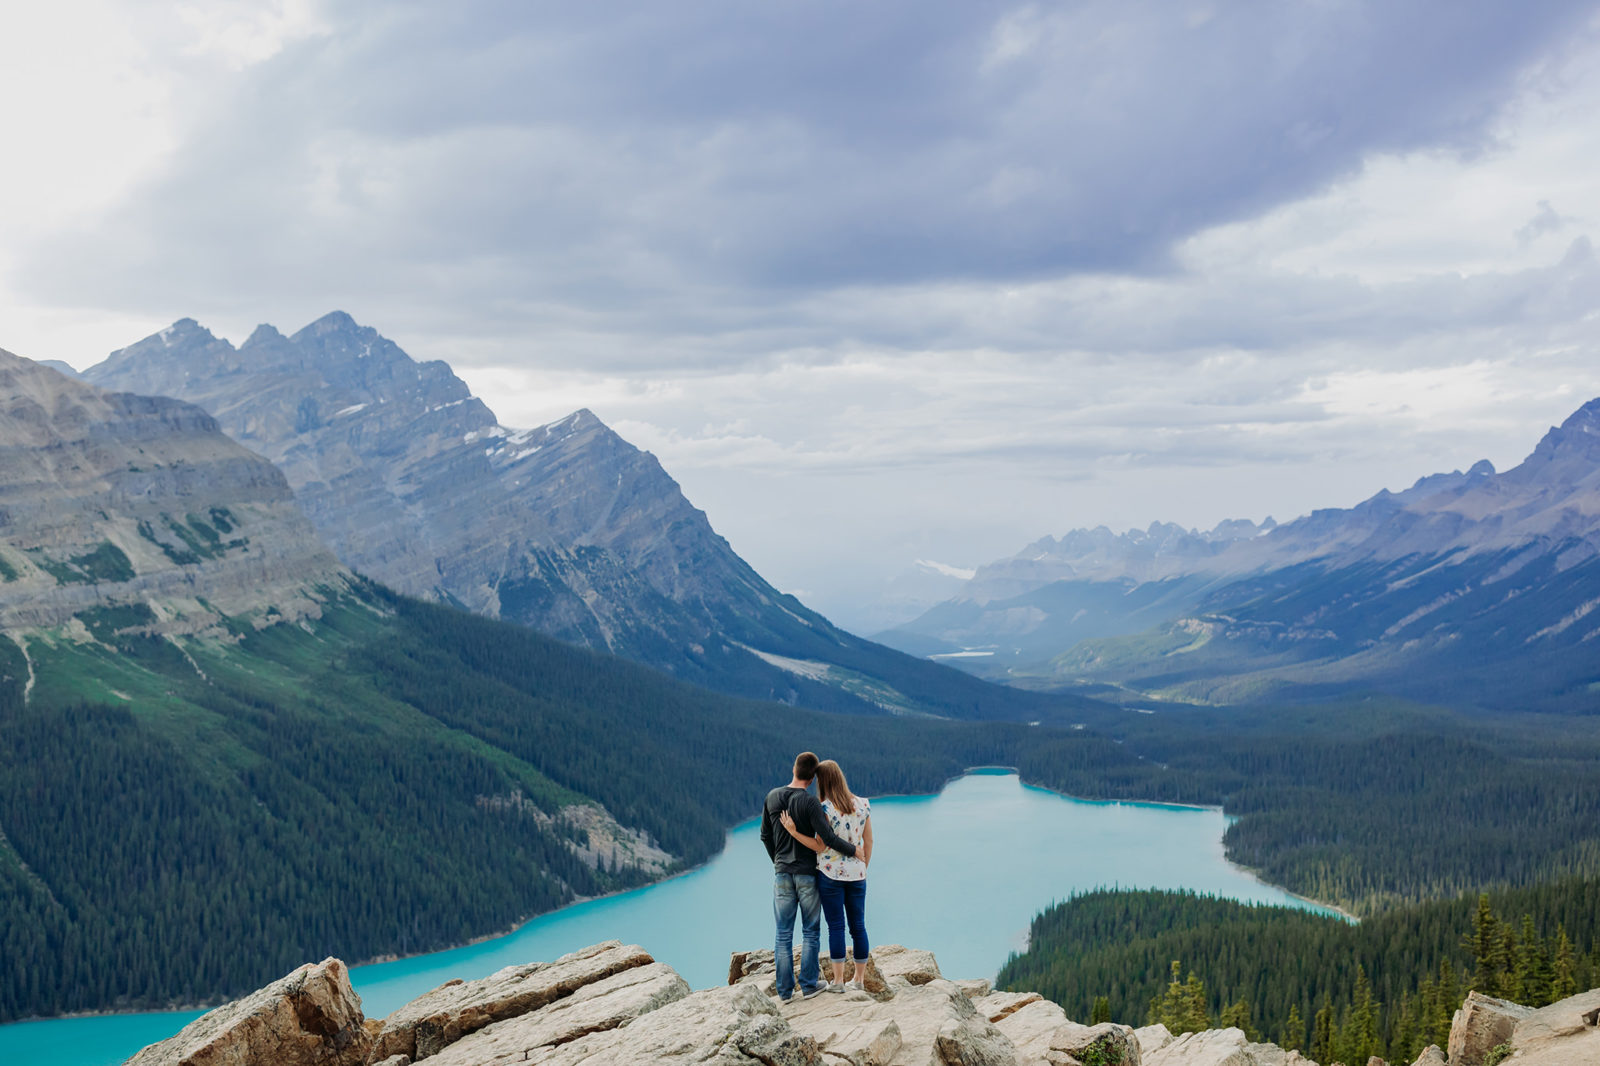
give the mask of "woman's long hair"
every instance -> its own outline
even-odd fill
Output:
[[[828,801],[839,813],[847,815],[856,813],[855,797],[849,788],[844,773],[836,761],[830,759],[819,762],[816,772],[819,793],[822,799]]]

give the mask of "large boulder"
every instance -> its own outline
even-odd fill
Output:
[[[541,1066],[658,1066],[662,1063],[707,1063],[724,1066],[822,1066],[824,1061],[815,1040],[791,1027],[775,1002],[748,983],[696,992],[651,1012],[646,1019],[623,1027],[592,1033],[558,1046],[535,1049],[525,1061]],[[474,1066],[524,1061],[519,1050],[514,1058],[474,1060]]]
[[[990,1020],[1017,1047],[1019,1060],[1025,1066],[1046,1062],[1057,1031],[1069,1023],[1062,1008],[1053,1002],[1037,997],[1030,1001],[1018,1004],[1012,1009],[990,1014]],[[974,1003],[984,1013],[995,1010],[1000,1004]]]
[[[1135,1030],[1134,1034],[1140,1045],[1142,1055],[1147,1058],[1155,1051],[1165,1047],[1173,1042],[1174,1037],[1164,1024],[1156,1023]]]
[[[891,944],[874,949],[872,957],[878,970],[886,980],[900,976],[913,985],[921,985],[943,978],[933,952]]]
[[[371,1038],[365,1027],[360,998],[351,988],[347,969],[341,960],[331,957],[318,964],[307,964],[248,996],[212,1010],[166,1040],[146,1047],[128,1060],[127,1066],[338,1066],[359,1066],[367,1062]]]
[[[1532,1009],[1512,1002],[1483,995],[1474,991],[1469,993],[1462,1005],[1454,1014],[1448,1045],[1448,1066],[1481,1066],[1491,1050],[1502,1044],[1508,1044],[1518,1023],[1533,1013]]]
[[[508,967],[478,981],[451,981],[396,1010],[386,1018],[370,1055],[373,1062],[403,1053],[415,1062],[433,1055],[467,1035],[492,1024],[539,1010],[593,983],[630,969],[651,965],[655,960],[641,948],[610,940],[564,956],[554,961]]]
[[[1182,1034],[1142,1059],[1142,1066],[1290,1066],[1290,1053],[1271,1043],[1251,1043],[1243,1032],[1235,1027]]]
[[[917,986],[897,977],[894,999],[881,1002],[861,993],[827,994],[808,1000],[796,1000],[783,1007],[784,1016],[795,1031],[812,1038],[828,1061],[863,1066],[886,1061],[923,1066],[1021,1066],[1017,1051],[1006,1035],[981,1014],[959,986],[939,978]],[[896,1051],[886,1050],[897,1041]]]
[[[1600,1062],[1600,987],[1534,1011],[1517,1023],[1510,1042],[1515,1054],[1506,1062],[1518,1066],[1591,1066]]]
[[[642,1016],[689,996],[689,984],[670,968],[658,962],[622,971],[584,986],[565,997],[536,1010],[486,1026],[450,1044],[426,1061],[437,1066],[487,1066],[492,1063],[529,1061],[533,1055],[595,1033],[622,1028]]]
[[[976,1009],[990,1021],[997,1023],[1002,1019],[1031,1004],[1041,1002],[1044,998],[1035,992],[1013,992],[997,991],[978,997],[970,997]]]
[[[1047,1057],[1049,1061],[1059,1062],[1062,1053],[1079,1063],[1099,1062],[1123,1066],[1141,1066],[1142,1058],[1141,1046],[1132,1027],[1113,1023],[1101,1023],[1089,1026],[1068,1022],[1056,1030],[1051,1039],[1050,1051],[1058,1054],[1053,1058]]]

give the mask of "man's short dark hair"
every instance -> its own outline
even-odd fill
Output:
[[[793,770],[794,779],[809,782],[815,777],[819,759],[814,753],[807,751],[801,753],[796,757]]]

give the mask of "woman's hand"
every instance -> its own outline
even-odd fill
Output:
[[[815,852],[819,853],[825,850],[825,845],[820,838],[800,834],[789,812],[785,810],[780,813],[780,820],[785,829],[800,843]]]

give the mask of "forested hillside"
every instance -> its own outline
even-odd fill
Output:
[[[1159,772],[1138,777],[1157,799],[1223,805],[1234,820],[1225,835],[1229,858],[1294,891],[1366,915],[1392,906],[1494,887],[1525,886],[1564,876],[1600,876],[1600,751],[1600,737],[1584,726],[1585,718],[1551,715],[1481,716],[1395,701],[1368,699],[1303,706],[1278,705],[1214,708],[1159,706],[1153,713],[1085,712],[1085,726],[1119,741]],[[1018,758],[1024,776],[1050,784],[1051,757],[1029,749]],[[1108,786],[1123,779],[1129,771],[1115,765],[1104,772]]]
[[[1408,1063],[1428,1044],[1447,1045],[1452,1012],[1471,988],[1536,1007],[1600,984],[1600,880],[1589,878],[1402,907],[1357,924],[1305,911],[1166,892],[1096,891],[1054,906],[1033,920],[1028,951],[1009,960],[998,978],[1000,987],[1037,991],[1060,1004],[1073,1018],[1105,1017],[1136,1026],[1159,1020],[1177,1033],[1230,1024],[1321,1061],[1364,1062],[1370,1054]]]

